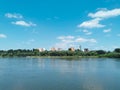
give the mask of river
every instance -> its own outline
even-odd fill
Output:
[[[120,59],[98,58],[91,58],[71,59],[65,59],[45,58],[0,58],[0,90],[120,90]]]

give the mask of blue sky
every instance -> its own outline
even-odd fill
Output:
[[[120,47],[120,0],[67,0],[16,0],[0,0],[0,49],[6,50],[9,49],[25,49],[40,48],[44,48],[49,49],[52,47],[67,49],[67,48],[72,47],[78,48],[80,44],[83,48],[89,48],[90,50],[99,49],[112,50],[115,48]]]

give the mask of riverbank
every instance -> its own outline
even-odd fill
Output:
[[[120,58],[120,49],[116,49],[113,51],[112,52],[108,51],[100,50],[88,51],[86,52],[78,50],[72,51],[68,50],[58,51],[45,51],[41,52],[37,49],[29,50],[25,50],[19,49],[17,50],[11,50],[3,51],[5,50],[0,50],[0,57],[31,57],[35,58],[33,57],[38,58],[84,58],[84,57],[88,58],[91,57],[89,58],[93,57],[91,58],[95,57],[99,58],[103,57],[108,58]]]
[[[58,59],[72,59],[85,58],[117,58],[119,57],[115,57],[101,56],[3,56],[5,57],[1,56],[0,57],[1,58],[51,58],[55,59],[53,58]]]
[[[100,58],[102,57],[96,56],[24,56],[26,57],[19,56],[21,57],[17,56],[11,56],[13,57],[9,56],[5,56],[5,57],[0,56],[0,58],[51,58],[55,59],[53,58],[57,59],[61,58],[59,59],[73,59],[78,58],[76,59],[81,58]]]
[[[65,59],[64,58],[66,59],[69,58],[67,59],[72,58],[100,58],[97,56],[28,56],[25,58],[58,58],[63,59],[61,58]]]

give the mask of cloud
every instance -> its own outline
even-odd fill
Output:
[[[69,47],[74,46],[80,43],[96,43],[97,41],[95,39],[91,38],[88,39],[88,38],[77,37],[73,36],[60,36],[56,38],[60,40],[59,42],[55,44],[55,47],[59,48],[59,47],[64,49]]]
[[[0,34],[0,38],[6,38],[8,37],[4,34]]]
[[[88,21],[85,21],[79,25],[77,26],[80,28],[101,28],[105,26],[106,25],[103,25],[99,23],[101,20],[100,18],[96,18]]]
[[[19,26],[23,26],[28,27],[35,26],[37,25],[31,22],[28,22],[20,20],[21,21],[12,22],[12,24],[19,25]]]
[[[91,39],[81,38],[82,37],[78,38],[74,41],[77,42],[81,42],[79,43],[86,42],[94,43],[98,42],[94,39]]]
[[[65,39],[74,39],[76,37],[72,36],[60,36],[56,39],[64,40]]]
[[[90,32],[86,33],[86,35],[91,35],[92,33],[93,32]]]
[[[111,29],[107,29],[103,30],[104,33],[108,33],[111,32]]]
[[[56,38],[58,39],[65,44],[73,43],[75,41],[72,39],[76,38],[73,36],[60,36]],[[63,45],[63,44],[62,43],[62,45]]]
[[[34,42],[36,41],[33,39],[30,40],[29,39],[26,43],[27,45],[28,43],[28,45],[33,43]]]
[[[101,8],[103,9],[98,9],[98,11],[94,13],[90,13],[89,12],[88,17],[93,18],[91,20],[82,22],[82,23],[77,26],[80,28],[89,28],[87,29],[96,28],[101,28],[106,26],[102,24],[100,24],[100,21],[104,20],[104,19],[113,17],[120,16],[120,8],[116,8],[116,9],[109,10],[105,8]]]
[[[32,39],[24,40],[26,41],[17,42],[16,45],[16,49],[22,48],[24,49],[27,48],[25,49],[30,48],[28,49],[32,48],[30,49],[34,48],[30,46],[33,45],[36,41],[37,40],[30,38]]]
[[[92,33],[93,32],[89,32],[89,31],[85,29],[85,30],[82,31],[87,35],[91,35]]]
[[[98,11],[95,13],[89,13],[88,16],[92,18],[106,18],[115,17],[120,15],[120,8],[116,8],[118,9],[106,10],[108,9],[102,9]]]
[[[27,45],[29,45],[33,43],[34,42],[36,41],[33,39],[31,39],[27,41],[23,41],[22,44]]]
[[[16,13],[11,14],[13,13],[7,13],[4,15],[8,18],[13,18],[18,19],[22,19],[24,17],[20,14]]]
[[[85,29],[85,30],[82,31],[85,33],[89,32],[89,31]]]
[[[120,47],[115,45],[111,47],[114,48],[112,49],[118,48]]]
[[[21,19],[19,21],[11,22],[12,24],[22,26],[28,27],[35,26],[37,25],[31,22],[27,22],[23,20],[23,16],[21,14],[17,13],[7,13],[4,15],[8,18]]]

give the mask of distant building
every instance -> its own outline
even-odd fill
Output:
[[[52,46],[51,51],[57,51],[55,47],[53,47]]]
[[[79,47],[79,50],[82,50],[81,44]]]
[[[76,48],[72,47],[67,50],[71,51],[75,51],[75,49]]]
[[[86,48],[85,47],[84,52],[89,52],[89,50],[90,49]]]
[[[40,53],[41,52],[42,52],[46,50],[45,48],[40,48],[38,49]]]
[[[57,48],[57,51],[62,51],[62,48]]]

